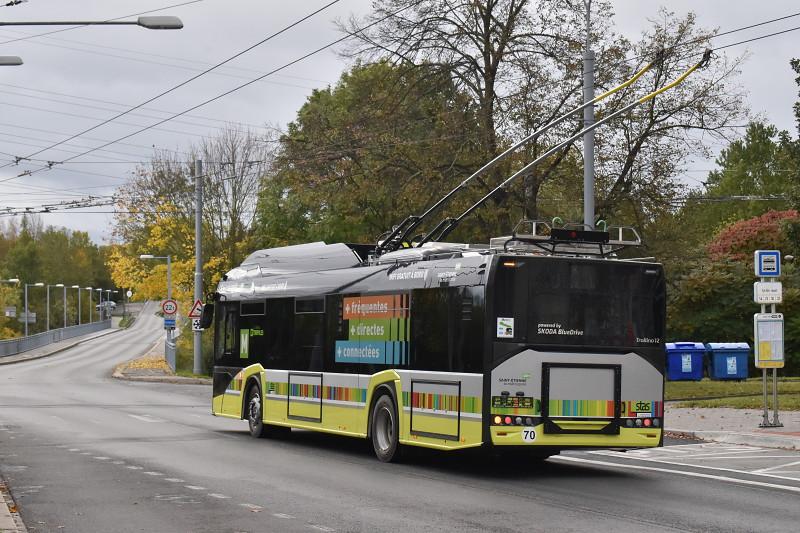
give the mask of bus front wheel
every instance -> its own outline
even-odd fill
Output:
[[[265,426],[263,420],[263,411],[261,394],[258,386],[254,385],[248,389],[247,404],[247,416],[249,425],[250,435],[255,438],[264,438],[266,435]]]
[[[372,421],[371,436],[374,452],[378,459],[383,462],[390,462],[398,460],[399,456],[399,427],[396,407],[390,395],[384,394],[378,398],[373,407],[372,414]]]

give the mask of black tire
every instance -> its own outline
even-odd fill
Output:
[[[374,404],[372,409],[371,438],[375,455],[381,462],[391,462],[398,461],[400,457],[399,432],[399,427],[396,406],[392,398],[389,394],[382,394]]]
[[[267,434],[263,418],[263,408],[260,390],[258,386],[253,385],[248,389],[246,411],[245,413],[248,420],[250,435],[254,438],[265,438]]]

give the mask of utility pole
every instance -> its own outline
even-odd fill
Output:
[[[202,178],[203,174],[202,169],[202,160],[197,159],[195,163],[194,169],[196,201],[195,212],[195,262],[194,285],[194,297],[195,301],[202,300],[202,257],[201,242],[202,220]],[[202,374],[203,370],[202,365],[202,347],[201,343],[202,335],[202,331],[196,329],[193,333],[193,347],[194,351],[193,366],[193,374]]]
[[[594,190],[595,177],[594,168],[594,130],[584,133],[583,143],[584,147],[584,224],[590,228],[594,228],[595,209]],[[586,27],[585,48],[583,58],[583,102],[586,103],[594,99],[594,84],[595,52],[590,48],[591,42],[591,27],[590,23],[591,13],[591,0],[583,0],[585,8],[585,19]],[[588,128],[595,122],[594,105],[589,105],[584,110],[584,128]]]

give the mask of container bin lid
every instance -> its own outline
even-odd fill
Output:
[[[698,342],[676,342],[672,343],[666,343],[666,348],[668,351],[691,350],[703,351],[703,353],[706,349],[705,344]]]
[[[713,351],[738,350],[750,350],[749,344],[745,342],[730,342],[726,343],[706,343],[708,350]]]

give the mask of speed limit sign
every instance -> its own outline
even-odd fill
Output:
[[[162,310],[165,315],[172,315],[176,313],[178,309],[178,306],[175,300],[169,299],[171,300],[166,300],[162,302]]]

